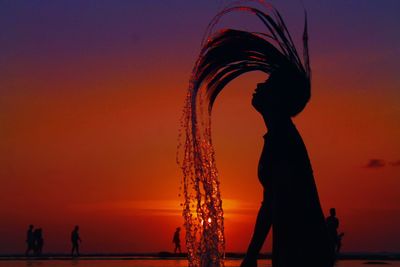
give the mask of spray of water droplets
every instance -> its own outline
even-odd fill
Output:
[[[193,88],[187,93],[182,122],[182,127],[185,137],[184,141],[183,158],[181,165],[183,173],[183,182],[182,186],[184,198],[183,207],[183,213],[186,232],[186,243],[189,262],[189,266],[223,266],[225,241],[224,234],[224,225],[221,195],[220,195],[218,174],[215,162],[214,152],[211,140],[211,127],[210,116],[199,116],[203,101],[198,101],[201,96],[194,95]]]

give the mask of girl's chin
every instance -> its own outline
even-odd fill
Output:
[[[259,104],[255,98],[252,98],[252,99],[251,103],[253,107],[257,110],[259,109]]]

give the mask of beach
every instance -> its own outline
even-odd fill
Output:
[[[136,259],[131,259],[118,258],[114,259],[49,259],[45,260],[39,259],[18,260],[14,259],[4,260],[0,260],[0,267],[24,267],[29,266],[52,267],[65,267],[69,266],[88,267],[182,267],[187,266],[187,260],[181,259],[140,258]],[[384,266],[388,265],[392,267],[400,267],[400,261],[362,260],[339,260],[335,266],[338,267],[359,267],[373,265]],[[232,267],[240,266],[240,260],[236,259],[229,259],[225,261],[225,266]],[[258,266],[271,267],[271,260],[267,259],[263,259],[258,261]]]

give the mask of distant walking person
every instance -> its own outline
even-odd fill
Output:
[[[34,233],[33,231],[34,243],[34,254],[37,256],[41,256],[43,248],[44,242],[42,231],[42,229],[40,228],[36,229],[35,229]]]
[[[34,231],[33,233],[34,226],[32,225],[30,225],[28,230],[27,231],[26,238],[27,248],[25,254],[27,256],[28,256],[30,251],[34,252]]]
[[[180,238],[180,232],[181,228],[179,227],[177,228],[176,229],[176,230],[174,234],[172,242],[175,244],[174,254],[175,252],[176,254],[179,249],[179,253],[183,253],[181,251]]]
[[[77,224],[71,234],[71,238],[72,246],[71,255],[72,257],[74,255],[74,251],[76,251],[76,255],[79,256],[80,256],[79,249],[79,243],[82,242],[80,237],[79,234],[79,227]]]
[[[339,221],[337,217],[336,216],[336,212],[335,208],[331,208],[330,211],[330,217],[329,215],[326,219],[326,223],[330,240],[334,247],[336,252],[339,252],[337,251],[340,250],[341,241],[340,243],[341,236],[339,237],[338,233]]]

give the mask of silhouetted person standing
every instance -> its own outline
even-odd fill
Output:
[[[27,256],[28,256],[30,251],[35,252],[34,247],[35,249],[34,235],[34,231],[33,233],[34,226],[32,225],[30,225],[28,230],[27,231],[26,238],[27,248],[25,254]]]
[[[337,217],[336,216],[336,212],[335,208],[331,208],[330,210],[330,214],[326,219],[326,223],[330,240],[334,247],[336,252],[338,252],[340,249],[341,244],[339,245],[342,234],[340,237],[338,234],[339,221]]]
[[[79,243],[82,242],[80,237],[79,234],[79,226],[75,226],[74,230],[71,233],[71,239],[72,245],[71,256],[73,256],[75,251],[77,256],[80,256],[79,247]]]
[[[178,249],[180,254],[181,253],[180,236],[180,232],[181,228],[179,227],[177,227],[175,232],[173,236],[173,240],[172,241],[175,245],[174,253],[177,253]]]
[[[264,145],[259,162],[258,171],[259,180],[264,189],[263,201],[258,214],[254,231],[247,253],[242,265],[247,267],[257,266],[257,256],[271,227],[273,231],[273,252],[272,256],[273,266],[296,267],[322,267],[333,266],[333,248],[330,244],[323,213],[321,208],[311,165],[306,148],[300,135],[292,121],[291,116],[293,110],[301,111],[301,92],[293,93],[298,94],[298,100],[292,99],[290,103],[284,103],[285,99],[289,102],[287,94],[293,90],[305,90],[297,87],[302,84],[302,77],[292,73],[288,69],[272,74],[267,82],[259,84],[253,96],[252,105],[262,115],[268,131],[264,138]],[[295,105],[296,101],[299,107],[289,105]]]
[[[41,256],[43,248],[44,242],[42,231],[42,229],[40,228],[36,229],[35,229],[34,233],[33,231],[34,241],[34,251],[36,256]]]
[[[311,69],[308,51],[308,34],[306,22],[303,34],[303,61],[301,58],[282,18],[278,11],[269,5],[266,13],[255,7],[243,5],[234,6],[227,8],[217,14],[210,24],[209,35],[205,38],[191,78],[184,112],[186,136],[183,170],[186,186],[190,187],[188,181],[196,181],[195,193],[206,199],[205,203],[185,192],[185,201],[194,199],[203,215],[209,213],[216,217],[220,216],[219,184],[211,138],[211,115],[213,105],[219,93],[234,79],[247,72],[260,71],[269,75],[268,80],[258,84],[252,99],[252,105],[261,114],[267,129],[258,166],[258,177],[263,189],[263,200],[257,216],[254,231],[245,257],[241,264],[242,267],[257,267],[257,256],[271,228],[273,232],[272,267],[331,267],[334,263],[334,250],[329,238],[324,214],[321,207],[311,164],[306,147],[292,119],[303,111],[311,97]],[[188,250],[196,263],[197,251],[208,253],[214,257],[206,260],[219,262],[224,243],[222,219],[211,225],[200,225],[204,229],[202,238],[212,245],[210,249],[199,246],[196,242],[197,227],[191,230],[194,225],[188,203],[183,210],[186,221]],[[256,15],[266,27],[266,32],[257,32],[229,29],[214,32],[214,27],[222,16],[233,11],[241,11]],[[248,178],[244,176],[243,183],[248,182]],[[198,188],[204,185],[204,191]]]

